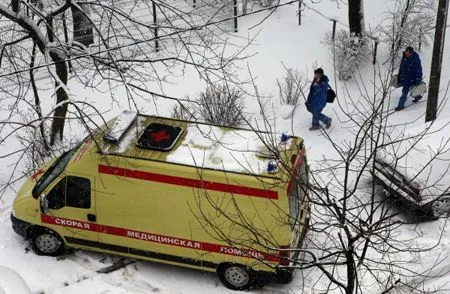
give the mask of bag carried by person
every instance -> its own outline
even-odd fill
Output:
[[[336,97],[336,93],[335,92],[331,87],[330,85],[329,88],[327,92],[327,103],[333,103]]]
[[[419,85],[411,87],[410,90],[411,96],[414,97],[419,96],[423,96],[427,91],[427,86],[426,82],[422,81]]]
[[[398,88],[402,87],[401,80],[401,79],[400,75],[396,74],[392,76],[391,81],[391,87],[396,88]]]

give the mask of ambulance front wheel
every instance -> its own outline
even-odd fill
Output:
[[[253,285],[255,281],[255,275],[253,271],[248,267],[243,265],[229,263],[231,264],[222,264],[217,270],[220,279],[224,285],[228,288],[233,290],[244,291],[250,289]]]
[[[38,255],[57,256],[62,254],[65,249],[63,241],[59,235],[53,231],[45,228],[37,227],[31,229],[30,236],[30,245],[33,251]]]

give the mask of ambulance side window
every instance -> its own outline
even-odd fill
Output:
[[[48,202],[48,207],[51,209],[59,209],[65,206],[65,196],[66,182],[66,178],[63,179],[60,182],[54,186],[54,188],[49,192],[47,196]]]
[[[67,179],[66,202],[66,206],[78,208],[83,208],[87,209],[91,207],[91,193],[90,180],[82,177],[69,176]]]
[[[54,187],[49,193],[47,197],[49,203],[48,207],[51,209],[59,209],[65,206],[77,208],[83,208],[87,209],[91,207],[91,195],[90,180],[85,178],[78,177],[72,176],[68,176],[64,178],[57,184]]]

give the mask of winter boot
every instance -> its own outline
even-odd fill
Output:
[[[396,112],[399,111],[403,110],[405,107],[403,106],[399,106],[394,109]]]
[[[326,128],[329,129],[331,126],[332,119],[330,117],[328,121],[326,124]]]
[[[308,129],[311,131],[319,130],[320,128],[320,126],[313,126]]]
[[[423,96],[419,95],[419,96],[414,97],[413,103],[416,103],[420,101],[420,98],[421,100]]]

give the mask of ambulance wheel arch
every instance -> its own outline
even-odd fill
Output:
[[[223,263],[218,266],[217,271],[219,277],[222,283],[228,288],[232,290],[243,291],[248,290],[255,284],[256,280],[256,273],[249,267],[244,265],[233,263]]]
[[[54,231],[50,229],[43,227],[37,226],[33,226],[35,227],[30,228],[29,238],[29,242],[32,249],[37,255],[58,256],[62,254],[65,250],[65,245],[63,239]]]

